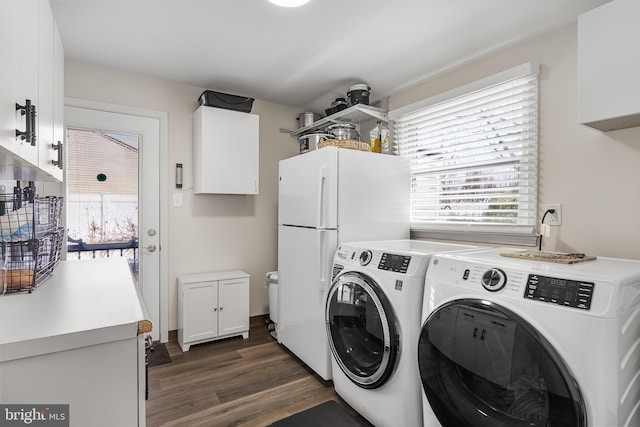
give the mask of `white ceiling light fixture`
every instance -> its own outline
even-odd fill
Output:
[[[309,2],[311,0],[267,0],[270,2],[279,6],[286,7],[298,7],[303,5]]]

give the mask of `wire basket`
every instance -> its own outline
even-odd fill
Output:
[[[334,146],[334,147],[350,149],[362,151],[370,151],[370,145],[366,143],[360,141],[354,140],[337,140],[328,140],[318,143],[317,147],[320,149],[329,146]]]
[[[0,195],[0,289],[2,293],[21,292],[31,292],[48,278],[59,261],[64,237],[64,229],[59,226],[63,203],[63,197],[51,196],[42,197],[34,196],[29,200],[25,200],[12,194]]]
[[[64,229],[60,228],[54,232],[48,233],[37,239],[33,239],[17,242],[0,242],[0,254],[2,258],[3,267],[0,271],[1,286],[4,293],[21,292],[31,292],[52,275],[54,268],[59,263],[64,237]]]

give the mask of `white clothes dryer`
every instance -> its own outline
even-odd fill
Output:
[[[437,255],[432,258],[426,276],[421,331],[418,346],[418,364],[422,387],[424,425],[431,427],[519,427],[570,427],[639,426],[640,419],[640,261],[604,258],[568,265],[507,257],[500,254],[518,252],[513,249],[499,248],[475,253]]]
[[[477,249],[470,246],[411,240],[344,243],[340,245],[334,258],[332,284],[329,291],[326,307],[326,324],[332,356],[332,367],[334,386],[337,393],[358,412],[376,426],[401,426],[412,427],[422,425],[421,391],[416,358],[425,275],[429,259],[433,253]]]

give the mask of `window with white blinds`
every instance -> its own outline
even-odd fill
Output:
[[[396,154],[411,158],[411,215],[412,231],[421,231],[423,236],[465,240],[535,245],[535,232],[537,204],[538,149],[538,64],[526,64],[475,83],[390,113],[393,123]]]

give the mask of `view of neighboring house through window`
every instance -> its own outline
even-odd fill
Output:
[[[416,236],[462,240],[535,245],[537,201],[538,148],[538,65],[526,64],[471,84],[392,112],[390,116],[394,124],[394,136],[397,154],[411,159],[411,228]]]
[[[137,273],[138,261],[138,155],[139,137],[91,130],[68,129],[67,142],[67,217],[68,239],[67,245],[68,259],[75,259],[120,256],[126,256],[133,271]]]

